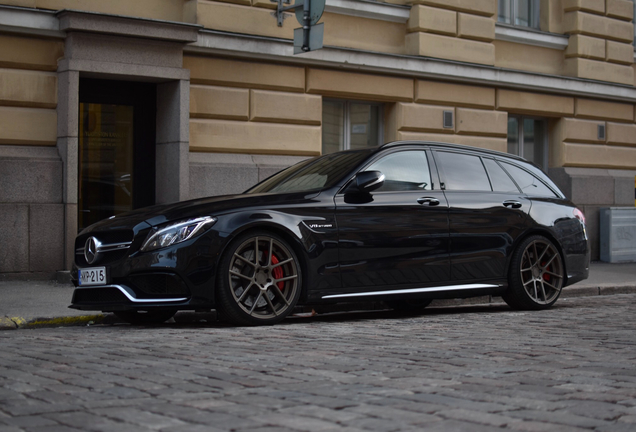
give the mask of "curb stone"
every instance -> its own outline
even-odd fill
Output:
[[[63,317],[47,318],[34,318],[28,320],[22,317],[0,317],[0,330],[8,330],[28,328],[58,327],[77,326],[83,326],[103,323],[105,319],[105,315],[100,314],[96,315]]]

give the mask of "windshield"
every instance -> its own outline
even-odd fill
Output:
[[[367,158],[375,149],[364,149],[355,151],[339,152],[304,161],[282,171],[258,184],[245,192],[250,194],[261,193],[301,192],[332,187],[345,175]]]

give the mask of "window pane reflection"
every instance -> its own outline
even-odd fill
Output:
[[[508,117],[508,153],[519,155],[520,153],[519,145],[518,126],[518,120],[513,117]]]
[[[350,107],[350,149],[357,149],[378,146],[378,106],[374,106],[366,104],[360,104],[352,103]]]
[[[322,138],[323,154],[333,153],[344,149],[344,102],[331,101],[323,100],[323,106],[322,129]]]
[[[132,210],[133,170],[133,107],[125,105],[98,104],[80,103],[79,148],[79,228],[82,229],[98,221],[114,215]]]

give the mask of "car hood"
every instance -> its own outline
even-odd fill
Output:
[[[203,216],[216,216],[250,208],[256,209],[266,207],[270,207],[315,198],[320,192],[304,192],[300,193],[262,194],[246,194],[215,196],[168,204],[162,204],[143,208],[111,217],[96,223],[83,230],[80,234],[84,234],[92,231],[133,229],[135,232],[172,221]]]

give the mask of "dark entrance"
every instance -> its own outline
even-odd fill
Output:
[[[78,203],[78,226],[80,230],[102,219],[155,203],[155,159],[156,85],[147,83],[88,79],[80,79],[79,108]]]

